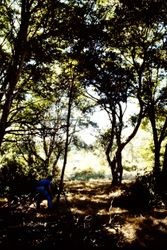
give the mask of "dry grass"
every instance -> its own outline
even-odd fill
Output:
[[[53,213],[46,213],[45,201],[41,212],[37,212],[32,203],[28,209],[24,209],[17,211],[3,210],[6,200],[0,199],[1,211],[0,222],[6,224],[12,236],[8,237],[9,232],[1,227],[0,249],[6,249],[4,243],[12,250],[14,245],[16,249],[23,249],[27,246],[29,250],[32,249],[55,249],[53,245],[60,245],[60,249],[65,249],[70,247],[74,249],[105,249],[138,250],[151,249],[166,250],[167,240],[167,210],[154,209],[139,211],[138,212],[114,205],[113,200],[124,192],[128,184],[126,183],[119,188],[112,189],[110,181],[103,181],[71,181],[65,182],[65,195],[61,195],[61,200],[59,208],[55,203]],[[9,244],[12,238],[12,245]],[[13,234],[17,235],[13,239]],[[20,237],[20,229],[22,233]],[[28,234],[30,238],[26,238]],[[45,243],[48,244],[46,248]],[[21,239],[19,242],[19,236]]]
[[[76,215],[93,216],[99,219],[100,222],[103,229],[108,234],[117,234],[121,235],[120,245],[137,245],[142,248],[148,248],[151,246],[157,246],[158,250],[165,249],[163,245],[167,243],[167,209],[154,209],[141,211],[136,213],[136,211],[130,211],[126,209],[112,206],[113,199],[121,195],[125,191],[124,188],[127,184],[122,185],[120,188],[115,189],[111,188],[111,184],[110,181],[100,181],[78,182],[73,181],[66,184],[66,189],[68,190],[67,197],[72,213]]]

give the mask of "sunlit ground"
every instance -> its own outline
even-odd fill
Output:
[[[23,228],[31,231],[34,245],[40,245],[47,240],[37,233],[40,231],[47,235],[47,229],[49,237],[53,237],[50,232],[50,230],[57,230],[53,232],[63,235],[63,230],[67,230],[66,228],[68,225],[70,233],[72,226],[68,220],[68,214],[72,215],[77,227],[80,220],[83,224],[83,229],[85,233],[93,230],[112,240],[114,236],[118,239],[118,245],[120,248],[125,245],[131,244],[135,245],[133,249],[152,249],[155,245],[157,250],[167,250],[162,246],[167,244],[167,209],[152,209],[148,211],[135,211],[120,207],[114,203],[115,199],[121,195],[125,190],[125,186],[129,185],[128,183],[124,184],[119,188],[112,188],[109,180],[97,180],[93,181],[69,181],[65,182],[65,194],[61,195],[60,206],[57,208],[56,201],[56,196],[53,200],[54,209],[51,214],[44,212],[48,210],[46,200],[40,205],[43,212],[37,211],[33,202],[27,206],[18,207],[19,211],[16,211],[16,219],[14,214],[12,214],[12,221],[9,217],[8,228],[13,231],[13,230]],[[1,208],[9,202],[4,198],[0,200],[0,204]],[[1,222],[4,222],[4,217],[0,218]],[[21,220],[19,216],[23,216]],[[5,230],[3,234],[5,236]]]
[[[158,210],[154,209],[151,211],[146,212],[137,214],[130,212],[126,209],[118,207],[113,207],[112,203],[115,197],[119,197],[124,190],[121,188],[112,190],[111,186],[110,181],[93,181],[87,182],[69,182],[67,186],[72,191],[67,194],[68,199],[71,204],[71,210],[74,214],[87,215],[95,215],[103,218],[103,223],[102,225],[105,230],[107,234],[116,234],[118,233],[122,235],[121,240],[125,241],[126,243],[130,243],[135,241],[142,245],[143,247],[147,246],[147,240],[153,240],[152,237],[155,238],[156,231],[157,229],[157,235],[161,232],[166,234],[167,238],[167,210]]]

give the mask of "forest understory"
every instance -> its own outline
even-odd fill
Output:
[[[151,249],[166,250],[167,240],[167,212],[165,202],[161,200],[155,204],[149,207],[141,190],[132,197],[132,191],[130,196],[128,189],[131,183],[124,183],[118,188],[111,187],[110,181],[105,181],[69,181],[65,182],[65,193],[61,195],[61,198],[59,206],[56,205],[56,196],[53,200],[54,207],[52,211],[47,211],[45,200],[41,205],[41,209],[37,211],[32,199],[28,199],[25,195],[22,199],[8,203],[7,199],[2,197],[0,201],[0,249],[5,250],[9,249],[26,250],[26,249],[33,250],[41,250],[45,249],[49,250],[60,249],[110,249],[114,250]],[[147,204],[139,206],[143,201]]]

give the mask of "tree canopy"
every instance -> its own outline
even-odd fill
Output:
[[[82,145],[77,137],[77,132],[83,128],[93,124],[91,120],[91,115],[95,107],[99,107],[107,113],[111,126],[105,134],[101,131],[106,159],[111,169],[113,185],[121,183],[124,166],[122,162],[122,152],[126,146],[135,136],[141,124],[145,121],[149,122],[152,130],[154,161],[153,171],[157,181],[165,168],[164,161],[160,158],[166,159],[166,153],[165,148],[167,131],[166,108],[167,94],[166,77],[167,19],[166,15],[167,5],[164,1],[147,0],[141,1],[128,1],[124,0],[116,1],[75,0],[71,1],[31,0],[14,1],[6,0],[0,2],[0,24],[1,28],[0,35],[0,103],[1,107],[0,116],[0,146],[2,155],[11,144],[17,146],[17,152],[13,153],[14,159],[19,151],[27,165],[31,165],[31,169],[37,169],[41,166],[41,172],[55,171],[55,167],[59,159],[64,157],[64,170],[67,160],[67,153],[73,145]],[[136,104],[134,114],[127,114],[128,107],[132,101]],[[125,136],[124,132],[128,125],[132,128],[131,132]]]

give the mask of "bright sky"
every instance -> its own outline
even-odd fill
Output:
[[[103,130],[109,128],[110,128],[111,125],[107,114],[106,111],[98,109],[92,116],[92,121],[97,123],[101,132]],[[94,128],[87,128],[89,129],[85,129],[80,132],[80,135],[83,140],[84,141],[88,144],[92,144],[96,140],[96,136],[98,133],[98,129]],[[139,111],[137,109],[137,105],[132,101],[134,100],[130,100],[124,117],[126,121],[125,120],[125,124],[129,118],[129,116],[134,114]],[[128,137],[128,133],[131,133],[130,124],[127,124],[127,128],[125,131],[125,132]]]
[[[105,113],[107,112],[100,110],[102,111],[97,111],[92,115],[92,119],[91,119],[92,121],[97,123],[99,127],[100,130],[102,130],[110,126],[110,125],[107,114]],[[96,128],[89,128],[85,129],[80,132],[80,136],[82,140],[86,142],[88,144],[93,144],[91,143],[95,142],[97,134],[98,134],[98,129]]]

